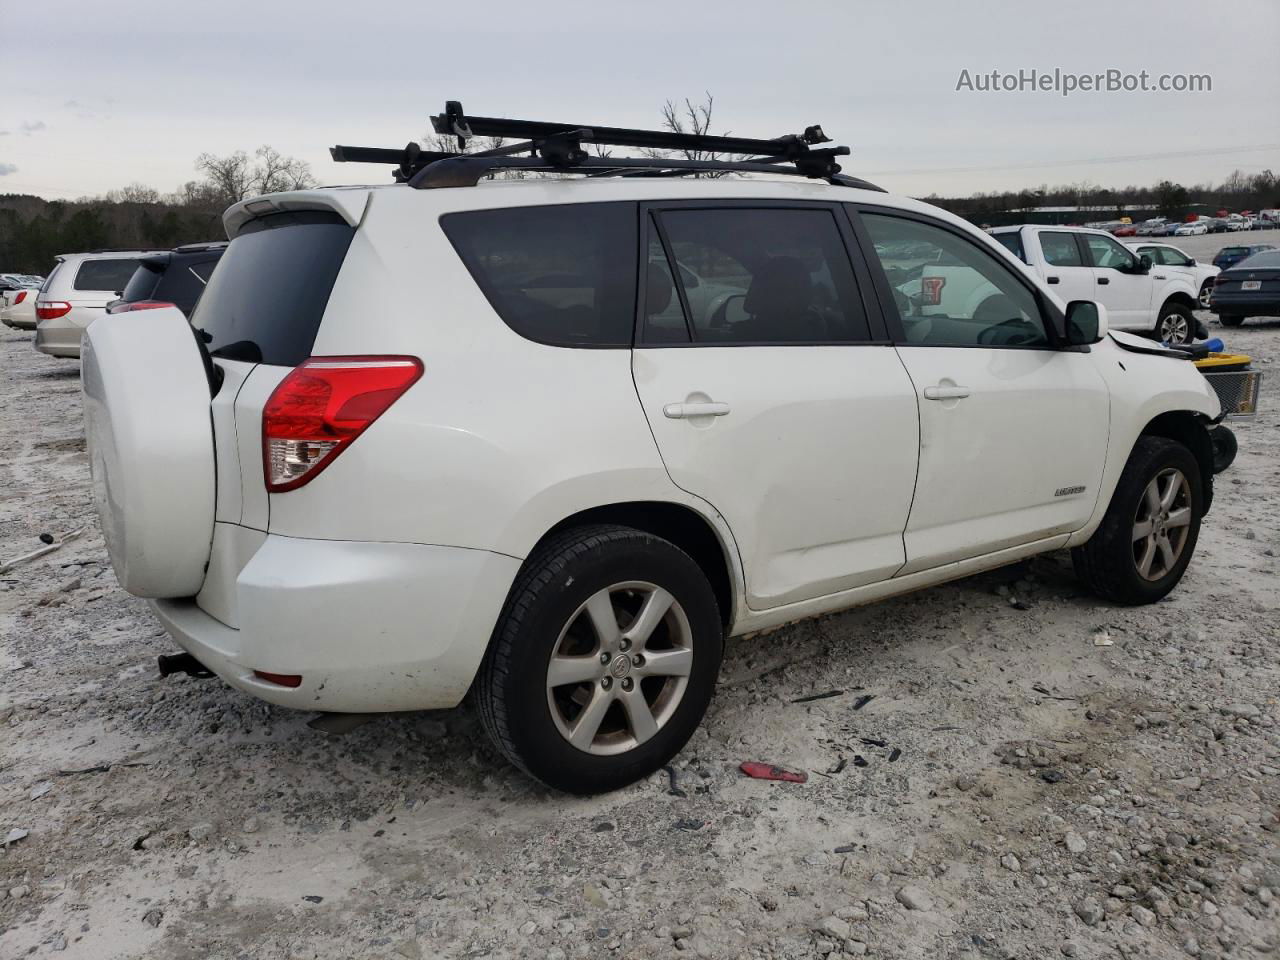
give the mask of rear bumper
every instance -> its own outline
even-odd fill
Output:
[[[207,613],[193,599],[152,601],[154,612],[178,645],[236,688],[278,705],[316,711],[369,712],[447,708],[455,705],[466,695],[521,561],[508,556],[477,550],[412,544],[309,540],[268,535],[234,580],[238,630]],[[299,687],[285,687],[254,677],[254,671],[303,677]]]
[[[80,358],[80,342],[84,331],[82,327],[70,322],[65,317],[41,321],[37,324],[34,345],[36,350],[55,357]]]
[[[1210,310],[1214,313],[1220,315],[1252,317],[1257,316],[1280,316],[1280,299],[1275,294],[1268,292],[1252,296],[1240,293],[1222,294],[1214,294],[1210,304]]]
[[[0,314],[0,322],[9,327],[14,329],[25,330],[31,330],[36,328],[36,320],[32,317],[24,314],[19,315],[6,311]]]

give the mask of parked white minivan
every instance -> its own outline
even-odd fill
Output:
[[[80,357],[80,342],[84,331],[92,321],[105,314],[106,305],[119,297],[138,266],[139,259],[150,251],[104,251],[91,253],[66,254],[56,257],[56,265],[44,284],[35,305],[36,321],[35,349],[55,357],[76,358]]]

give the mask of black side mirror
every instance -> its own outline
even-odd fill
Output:
[[[1127,265],[1120,266],[1121,272],[1137,275],[1141,275],[1149,273],[1154,262],[1148,254],[1141,254],[1135,260],[1129,261]]]
[[[1065,316],[1065,339],[1070,346],[1081,346],[1098,342],[1102,336],[1100,312],[1098,306],[1094,301],[1078,300],[1068,303]]]

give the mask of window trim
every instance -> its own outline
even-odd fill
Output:
[[[1060,352],[1089,352],[1089,346],[1072,346],[1065,342],[1065,317],[1023,271],[1011,252],[992,239],[989,245],[997,250],[986,249],[965,231],[945,221],[906,209],[864,202],[845,202],[846,213],[860,244],[863,256],[872,267],[875,290],[894,347],[928,347],[954,349],[1034,350]],[[1006,267],[1008,273],[1031,294],[1039,309],[1041,322],[1047,334],[1049,344],[931,344],[908,341],[885,271],[876,254],[870,234],[862,218],[863,213],[894,217],[941,229],[987,253],[998,262],[1003,255],[1011,261]]]
[[[641,227],[638,247],[640,274],[637,285],[637,304],[633,342],[635,349],[664,349],[762,347],[845,347],[888,346],[892,344],[873,287],[874,280],[867,268],[847,217],[841,215],[840,202],[741,198],[642,201],[640,205]],[[831,216],[849,263],[868,329],[867,339],[804,341],[699,341],[695,339],[683,279],[673,267],[674,259],[660,216],[664,211],[686,211],[701,209],[787,209],[808,211],[823,210]],[[651,237],[656,237],[662,245],[684,315],[689,342],[656,341],[647,343],[644,339],[648,262],[648,253]]]
[[[1135,264],[1140,262],[1140,257],[1136,252],[1109,235],[1079,232],[1077,236],[1077,241],[1086,261],[1085,265],[1094,270],[1111,269],[1127,275],[1129,271],[1117,266],[1105,266],[1095,262],[1093,252],[1088,243],[1089,237],[1094,236],[1101,240],[1109,241],[1120,248],[1131,257]]]

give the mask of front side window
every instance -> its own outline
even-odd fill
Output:
[[[1060,232],[1045,232],[1040,234],[1041,247],[1046,263],[1052,266],[1066,267],[1085,266],[1073,234]]]
[[[78,291],[100,291],[119,292],[125,290],[139,263],[137,257],[128,259],[109,259],[87,260],[81,263],[73,282],[73,288]]]
[[[1043,347],[1049,345],[1037,298],[1002,262],[973,242],[941,226],[890,215],[863,213],[862,218],[888,281],[901,321],[906,344],[937,346]]]
[[[636,205],[629,203],[593,203],[509,208],[448,214],[440,220],[444,231],[494,310],[515,332],[533,341],[562,346],[630,347],[634,325],[636,282]]]
[[[1093,234],[1085,234],[1084,238],[1093,266],[1101,268],[1113,268],[1119,270],[1131,269],[1135,261],[1134,255],[1118,242],[1109,237]]]
[[[661,342],[675,326],[670,310],[682,311],[684,305],[665,306],[661,291],[673,273],[679,277],[688,309],[688,327],[696,343],[809,344],[853,342],[869,340],[868,324],[848,254],[831,209],[766,208],[749,209],[721,208],[667,210],[657,215],[668,247],[650,251],[650,276],[646,290],[658,299],[646,301],[645,342]]]
[[[1008,249],[1023,262],[1027,262],[1026,256],[1020,231],[1012,231],[1008,232],[996,233],[992,235],[999,243]]]

